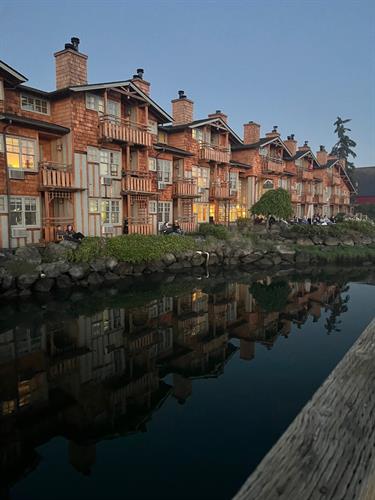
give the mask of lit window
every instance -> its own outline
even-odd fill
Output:
[[[89,109],[96,111],[99,113],[103,114],[104,112],[104,101],[102,97],[98,95],[89,93],[86,93],[86,108]]]
[[[24,227],[29,226],[39,226],[39,217],[38,202],[37,198],[25,197],[10,197],[10,224],[13,226],[20,226]]]
[[[43,114],[49,114],[49,104],[47,100],[34,97],[26,95],[21,95],[21,108],[25,110]]]
[[[90,199],[89,202],[89,212],[94,213],[98,213],[99,211],[99,201],[96,199]]]
[[[6,136],[7,158],[8,168],[23,169],[35,169],[35,162],[36,152],[35,141],[30,139],[15,137]]]
[[[238,189],[238,173],[236,172],[230,172],[229,174],[229,178],[230,190],[237,191]]]
[[[156,121],[152,120],[148,120],[148,129],[151,134],[157,135],[158,133],[158,125]]]
[[[103,200],[101,203],[101,215],[103,224],[119,224],[120,220],[120,201],[114,200]]]

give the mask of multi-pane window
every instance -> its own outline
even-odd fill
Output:
[[[160,181],[166,183],[171,183],[172,181],[172,161],[170,160],[160,160],[160,158],[157,162],[158,177],[158,181]]]
[[[152,120],[148,120],[148,129],[151,134],[157,135],[158,133],[158,125],[156,121]]]
[[[160,201],[158,204],[158,221],[159,223],[172,222],[172,203],[170,202],[166,202]]]
[[[152,214],[156,214],[157,212],[157,201],[153,200],[150,200],[149,203],[149,213]]]
[[[121,112],[120,103],[116,101],[110,100],[108,100],[107,103],[107,114],[115,118],[120,118],[121,114]],[[103,108],[104,110],[104,105]]]
[[[29,226],[35,226],[39,225],[39,216],[37,199],[29,197],[10,197],[10,224],[13,226],[20,226],[24,227]]]
[[[102,222],[105,224],[120,224],[120,201],[114,200],[102,200],[101,205],[101,212]]]
[[[36,161],[36,152],[35,141],[30,139],[16,137],[6,136],[7,159],[7,163],[10,168],[21,169],[35,169]]]
[[[118,176],[120,171],[120,152],[116,152],[107,150],[100,150],[100,176]]]
[[[209,188],[209,177],[210,175],[209,168],[203,167],[193,166],[192,169],[192,177],[196,179],[197,179],[197,186],[200,188],[205,189]]]
[[[104,101],[102,97],[98,95],[89,93],[86,93],[86,108],[89,109],[96,111],[100,113],[104,113]]]
[[[21,95],[21,108],[25,110],[43,114],[49,114],[49,104],[47,100],[39,98],[26,95]]]
[[[192,131],[192,135],[193,139],[194,139],[200,142],[204,142],[204,133],[202,128],[193,128]],[[206,142],[208,142],[207,140]]]
[[[230,190],[237,191],[238,189],[238,178],[239,180],[238,173],[236,172],[230,172],[229,175],[229,180]]]
[[[156,158],[149,157],[148,160],[149,171],[157,171],[157,165]]]
[[[5,196],[0,196],[0,212],[5,212],[5,208],[6,204],[5,200]]]
[[[89,199],[89,212],[92,213],[98,213],[99,211],[99,200],[95,199]]]

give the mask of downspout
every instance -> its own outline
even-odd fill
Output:
[[[7,208],[8,228],[7,226],[8,232],[8,243],[10,249],[11,247],[11,236],[10,213],[10,183],[9,176],[8,161],[7,152],[6,137],[6,133],[8,129],[12,124],[12,120],[10,118],[8,125],[6,125],[3,131],[4,154],[5,162],[5,177],[6,183],[5,183],[7,199]]]

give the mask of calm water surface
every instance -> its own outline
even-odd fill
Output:
[[[351,346],[375,313],[375,287],[352,278],[347,282],[342,274],[328,278],[316,277],[312,280],[290,276],[274,279],[264,276],[256,282],[249,274],[203,279],[181,277],[161,283],[148,283],[116,290],[106,289],[93,293],[76,292],[70,297],[52,297],[35,302],[0,306],[0,452],[1,496],[15,500],[104,499],[229,499],[233,495]]]

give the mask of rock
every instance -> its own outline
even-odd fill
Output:
[[[99,272],[105,272],[106,270],[106,259],[104,258],[99,258],[90,263],[90,266],[93,271],[98,273]]]
[[[312,240],[309,238],[298,238],[296,243],[300,246],[310,246],[314,244]]]
[[[143,272],[146,266],[146,264],[142,262],[133,265],[133,274],[136,275],[141,275]]]
[[[114,270],[114,272],[122,277],[125,276],[132,275],[133,273],[133,266],[131,263],[125,262],[121,262],[120,261]]]
[[[352,238],[348,237],[343,237],[341,240],[342,245],[347,246],[354,246],[354,242]]]
[[[273,263],[276,267],[277,266],[280,264],[282,260],[280,256],[278,255],[274,255],[272,258]]]
[[[50,278],[45,278],[37,280],[33,287],[36,292],[43,293],[48,293],[52,288],[54,284],[54,279]]]
[[[104,280],[107,281],[115,281],[120,279],[120,277],[116,274],[110,271],[109,271],[104,274]]]
[[[98,286],[102,284],[104,280],[104,279],[100,274],[96,272],[91,272],[93,273],[90,273],[87,279],[89,287],[90,286]]]
[[[310,255],[306,253],[302,252],[299,252],[296,254],[295,261],[297,265],[301,265],[308,264],[310,261]]]
[[[296,252],[295,250],[286,246],[281,245],[277,245],[276,247],[276,251],[280,254],[281,257],[283,257],[286,255],[290,255],[294,256]]]
[[[180,261],[176,261],[175,263],[171,264],[168,268],[168,270],[180,270],[184,267],[182,262]]]
[[[156,260],[158,261],[153,261],[148,263],[144,271],[145,272],[153,273],[156,272],[160,272],[164,271],[165,266],[163,262],[160,260]]]
[[[56,284],[57,288],[61,289],[70,288],[73,284],[69,276],[65,274],[63,274],[56,279]]]
[[[21,247],[16,249],[15,251],[15,255],[17,259],[22,260],[29,263],[35,264],[39,264],[42,262],[42,258],[40,253],[37,247],[29,246],[24,246],[26,247]]]
[[[75,264],[70,267],[70,268],[68,272],[71,277],[76,280],[80,280],[87,276],[89,272],[89,266],[86,264]]]
[[[241,263],[246,264],[250,264],[259,261],[262,257],[262,255],[257,253],[253,253],[245,256],[242,258],[241,259]]]
[[[108,257],[106,260],[106,266],[107,270],[111,271],[111,272],[115,269],[118,264],[118,260],[114,257]]]
[[[17,287],[21,290],[30,288],[39,278],[39,274],[37,273],[33,273],[29,274],[23,274],[17,277]]]
[[[338,246],[339,244],[339,240],[337,238],[331,237],[330,238],[329,236],[325,238],[324,243],[327,246]]]
[[[162,260],[166,266],[170,266],[171,265],[175,262],[176,262],[176,258],[174,254],[170,253],[168,253],[163,256]]]
[[[372,240],[371,238],[366,236],[362,236],[360,243],[364,245],[368,245],[372,244]]]
[[[274,265],[273,261],[270,258],[264,257],[263,258],[257,261],[256,264],[258,266],[262,268],[268,268],[273,266]]]
[[[216,253],[212,252],[210,255],[208,263],[209,266],[216,265],[219,263],[219,259]]]
[[[314,236],[313,236],[312,240],[315,245],[322,245],[323,243],[323,239],[320,237],[316,235]]]
[[[206,259],[206,255],[202,255],[202,254],[197,253],[192,256],[191,261],[192,266],[195,267],[201,266],[205,263]]]
[[[32,293],[30,289],[22,289],[18,292],[18,296],[22,298],[26,298],[30,296]]]
[[[62,240],[58,245],[66,250],[73,250],[73,251],[77,249],[80,243],[66,240]]]
[[[43,256],[43,260],[48,262],[61,260],[65,260],[68,253],[68,249],[61,244],[53,243],[49,243],[51,244],[48,244],[44,251]]]
[[[8,270],[4,268],[0,268],[0,283],[2,290],[8,290],[13,287],[14,282],[14,278]]]
[[[56,278],[61,274],[68,272],[70,265],[69,263],[62,261],[55,261],[57,262],[44,263],[38,266],[37,269],[40,273],[42,273],[48,278]]]

